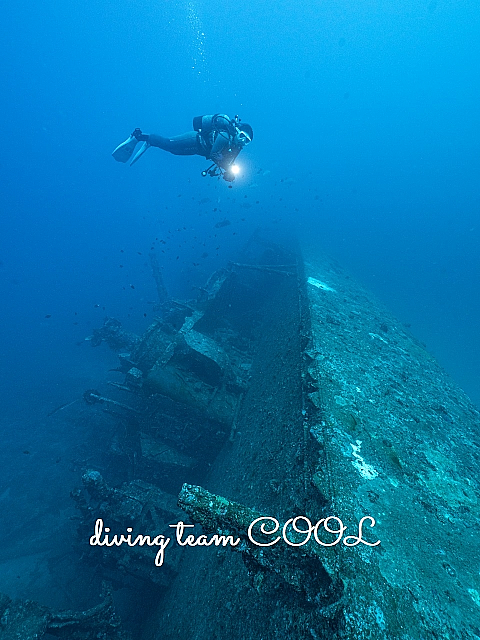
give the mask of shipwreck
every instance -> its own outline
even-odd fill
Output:
[[[83,484],[74,494],[80,517],[78,543],[86,559],[102,567],[103,576],[112,586],[129,584],[132,589],[158,589],[158,603],[147,611],[134,640],[171,640],[179,638],[253,640],[267,639],[472,640],[480,638],[480,505],[480,413],[420,342],[373,297],[334,261],[306,243],[292,248],[265,242],[257,234],[237,259],[212,275],[195,301],[160,300],[158,317],[141,337],[124,333],[119,322],[110,318],[92,336],[92,344],[108,343],[119,354],[119,367],[103,390],[86,390],[84,399],[96,411],[107,411],[119,425],[102,469],[84,469]],[[93,546],[88,542],[99,518],[112,532],[160,535],[171,538],[162,567],[154,565],[155,551],[147,546]],[[184,522],[192,544],[179,544],[173,524]],[[236,545],[205,544],[214,534],[237,541]]]

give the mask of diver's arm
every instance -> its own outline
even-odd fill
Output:
[[[227,132],[223,131],[219,131],[216,138],[211,150],[210,154],[210,158],[219,166],[223,168],[222,160],[225,164],[225,153],[230,147],[230,138]],[[228,159],[227,162],[229,164]]]

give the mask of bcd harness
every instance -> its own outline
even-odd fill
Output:
[[[200,144],[208,146],[211,150],[220,132],[227,132],[230,146],[228,152],[232,152],[231,146],[237,132],[237,126],[240,121],[238,114],[234,120],[224,114],[217,114],[212,115],[211,120],[204,127],[203,119],[207,116],[197,116],[193,118],[193,129],[198,132]],[[222,176],[226,170],[214,163],[201,173],[202,176]],[[223,121],[220,125],[220,118]]]

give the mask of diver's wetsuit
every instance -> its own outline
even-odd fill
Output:
[[[222,114],[195,117],[193,127],[197,130],[168,138],[159,135],[153,134],[144,137],[150,145],[177,155],[200,155],[210,159],[223,169],[228,169],[244,146],[236,141],[236,131],[234,122],[227,116]]]
[[[150,134],[147,139],[147,141],[150,145],[164,150],[176,155],[205,155],[203,150],[198,140],[199,136],[198,132],[192,131],[187,133],[169,138],[167,138],[154,134]]]

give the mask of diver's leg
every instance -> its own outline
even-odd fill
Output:
[[[150,134],[147,141],[150,145],[164,150],[176,155],[204,155],[202,148],[199,142],[197,132],[193,131],[184,134],[168,138],[163,137],[155,134]]]

